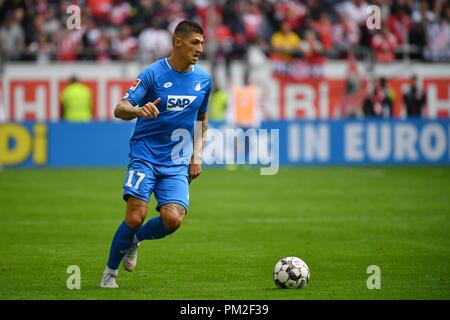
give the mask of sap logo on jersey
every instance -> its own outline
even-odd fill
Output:
[[[197,97],[198,96],[185,96],[173,95],[169,95],[167,101],[167,110],[178,111],[182,110],[189,106]]]

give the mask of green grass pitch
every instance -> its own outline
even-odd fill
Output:
[[[119,271],[118,290],[99,289],[99,283],[106,261],[111,239],[124,214],[125,204],[121,198],[121,188],[125,175],[125,169],[60,169],[0,170],[0,299],[274,299],[450,299],[450,167],[418,168],[327,168],[282,168],[275,176],[260,176],[258,170],[241,170],[230,172],[221,169],[205,168],[201,177],[192,183],[190,195],[191,206],[182,229],[165,239],[144,242],[139,253],[138,264],[134,272]],[[311,271],[311,281],[306,288],[298,290],[276,289],[272,279],[272,271],[277,260],[285,256],[298,256],[306,261]],[[67,269],[71,265],[78,265],[81,271],[81,290],[70,290],[66,287]],[[381,289],[368,290],[367,285],[367,267],[378,265],[381,271]],[[152,200],[148,217],[155,216],[154,204]]]

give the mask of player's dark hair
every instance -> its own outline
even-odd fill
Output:
[[[174,35],[181,36],[185,36],[191,33],[198,33],[203,35],[204,32],[202,28],[197,22],[190,20],[182,20],[176,27],[174,31]]]

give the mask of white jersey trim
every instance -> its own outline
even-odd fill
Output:
[[[169,63],[168,60],[168,58],[165,58],[165,61],[167,65],[171,70],[172,68]]]
[[[172,68],[169,62],[168,63],[168,58],[166,58],[164,59],[167,65],[171,70]],[[191,71],[194,71],[195,69],[195,65],[191,65]]]

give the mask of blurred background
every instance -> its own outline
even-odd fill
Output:
[[[420,163],[429,162],[448,163],[448,120],[450,108],[450,4],[442,0],[392,0],[367,2],[363,0],[288,0],[282,1],[260,0],[245,1],[205,0],[167,1],[147,0],[133,1],[111,0],[82,1],[14,0],[0,2],[0,120],[5,123],[22,122],[21,126],[2,126],[0,145],[0,164],[7,166],[60,166],[119,165],[125,163],[129,124],[113,119],[113,109],[142,69],[155,60],[169,55],[171,50],[171,33],[177,23],[184,19],[192,19],[200,23],[205,31],[205,44],[201,64],[213,76],[214,86],[210,101],[210,118],[212,126],[231,125],[242,127],[278,127],[281,131],[281,163],[292,164],[315,163],[345,164],[350,163]],[[351,142],[339,142],[356,135],[363,139],[363,144],[373,143],[373,147],[355,149],[360,155],[352,156]],[[373,128],[365,122],[353,133],[348,133],[347,121],[384,120],[372,122]],[[122,142],[113,144],[98,132],[114,134]],[[309,126],[291,127],[286,124],[290,121],[312,121]],[[62,125],[68,122],[96,122],[97,126]],[[438,120],[427,130],[428,121]],[[315,120],[331,120],[335,122],[319,123]],[[375,11],[377,20],[368,21]],[[369,5],[376,5],[376,11],[370,10]],[[109,157],[98,157],[106,152]],[[332,150],[338,144],[343,146]]]

